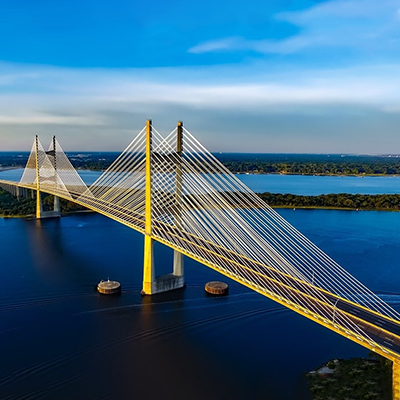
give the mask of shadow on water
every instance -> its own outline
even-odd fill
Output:
[[[84,257],[67,246],[66,239],[63,235],[63,226],[60,218],[54,218],[45,220],[34,220],[26,221],[27,238],[32,261],[32,265],[42,277],[50,282],[65,280],[65,272],[72,278],[77,278],[84,281],[90,276],[90,268],[91,260]],[[63,272],[62,276],[59,272]]]

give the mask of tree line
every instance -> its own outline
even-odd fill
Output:
[[[400,195],[396,194],[384,194],[372,195],[350,194],[344,193],[313,196],[308,196],[288,194],[281,194],[265,192],[257,195],[272,207],[309,208],[326,208],[362,210],[373,210],[400,211]],[[0,188],[0,216],[19,216],[34,215],[36,208],[36,200],[31,198],[23,199],[18,199],[6,191]],[[73,202],[62,199],[60,199],[60,204],[61,212],[64,213],[85,210],[85,208]],[[53,210],[54,197],[51,194],[43,197],[42,202],[44,211]]]
[[[224,165],[233,173],[275,173],[292,174],[315,175],[395,175],[400,174],[400,163],[394,163],[394,164],[382,162],[366,163],[345,162],[339,163],[332,162],[328,163],[294,162],[280,162],[274,163],[262,161],[257,162],[251,161],[224,161]]]
[[[400,156],[378,156],[306,154],[270,154],[220,153],[214,154],[224,166],[234,173],[274,173],[316,175],[394,175],[400,174]],[[99,170],[106,170],[120,154],[112,152],[93,152],[89,153],[67,153],[72,164],[76,169]],[[15,167],[25,167],[29,153],[0,152],[0,168]]]
[[[280,194],[266,192],[258,195],[272,207],[286,207],[325,208],[354,209],[363,210],[375,210],[400,211],[400,195],[396,194],[380,194],[374,195],[352,194],[343,193],[335,194],[326,194],[315,196],[310,196],[287,194]]]
[[[35,215],[36,211],[36,199],[28,198],[22,198],[18,199],[10,193],[0,188],[0,216],[24,216]],[[60,205],[61,213],[65,213],[84,210],[85,208],[73,202],[62,199],[60,199]],[[54,196],[50,195],[44,195],[42,198],[43,211],[48,211],[53,210]]]

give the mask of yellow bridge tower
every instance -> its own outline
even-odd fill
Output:
[[[184,287],[183,256],[178,250],[174,249],[173,273],[156,277],[155,272],[153,253],[153,246],[154,242],[152,232],[152,141],[152,121],[147,119],[146,128],[146,154],[145,179],[146,183],[145,190],[145,217],[144,252],[144,261],[143,282],[142,295],[151,295]],[[176,180],[175,199],[177,212],[175,214],[175,226],[181,228],[181,208],[182,186],[182,166],[179,161],[176,166]],[[183,126],[182,122],[178,122],[177,129],[177,155],[181,160],[182,154],[182,130]]]

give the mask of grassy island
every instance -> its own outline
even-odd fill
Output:
[[[392,362],[379,356],[375,356],[368,359],[358,358],[346,360],[331,360],[325,365],[314,371],[307,373],[306,377],[309,390],[312,396],[312,400],[392,400]]]

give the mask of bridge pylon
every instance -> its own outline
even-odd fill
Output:
[[[393,397],[392,395],[393,400],[400,400],[400,362],[396,361],[393,361],[392,370],[392,387]]]
[[[56,179],[57,171],[57,158],[56,137],[54,136],[53,135],[52,144],[53,149],[46,152],[52,162],[54,169],[54,173]],[[52,214],[53,217],[59,217],[61,216],[60,203],[60,199],[58,196],[54,196],[54,206]]]
[[[152,228],[152,176],[153,172],[152,167],[152,121],[147,119],[146,126],[146,153],[145,180],[146,184],[145,189],[145,222],[144,255],[144,266],[142,295],[151,295],[177,289],[184,287],[183,260],[183,254],[174,249],[173,273],[156,277],[155,270],[153,252],[153,246],[154,242]],[[177,210],[175,217],[175,225],[181,226],[181,214],[180,209],[182,190],[182,166],[178,161],[175,172],[176,176],[175,199]],[[182,156],[182,130],[183,126],[182,122],[178,122],[177,131],[177,147],[176,152],[180,160]]]
[[[175,201],[176,209],[174,217],[175,227],[178,229],[182,229],[182,163],[182,142],[183,124],[180,120],[177,125],[177,146],[176,150],[178,161],[176,165],[176,178],[175,197]],[[174,265],[173,274],[178,277],[184,277],[183,254],[177,250],[174,250]]]
[[[40,153],[38,136],[36,134],[35,139],[35,153],[36,175],[36,219],[55,217],[60,217],[61,215],[59,197],[54,195],[54,206],[53,211],[43,211],[43,206],[42,201],[40,181],[40,160],[39,155]],[[56,155],[56,139],[53,135],[52,144],[52,150],[46,151],[46,155],[50,156],[54,170],[55,179],[57,174]]]
[[[39,158],[39,142],[38,135],[35,135],[35,151],[36,173],[36,216],[37,220],[42,218],[43,211],[41,195],[40,188],[40,179]]]

